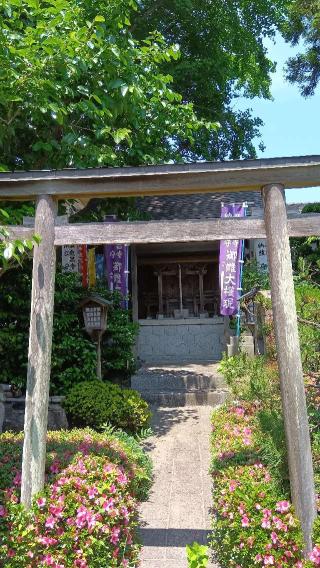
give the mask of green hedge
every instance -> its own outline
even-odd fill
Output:
[[[64,407],[73,426],[89,426],[98,430],[106,423],[122,429],[128,432],[136,433],[148,426],[151,414],[148,405],[137,392],[131,389],[123,389],[117,385],[107,381],[105,382],[97,380],[93,381],[87,381],[74,385],[68,393],[64,402]]]

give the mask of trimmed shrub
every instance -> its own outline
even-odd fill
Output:
[[[48,432],[46,471],[47,478],[44,491],[34,499],[31,510],[27,512],[19,503],[20,468],[23,434],[3,434],[0,438],[0,490],[1,494],[0,559],[7,568],[33,568],[50,566],[54,568],[103,568],[136,566],[138,562],[139,547],[136,536],[136,528],[138,523],[137,502],[146,496],[151,482],[150,463],[135,440],[119,439],[116,433],[104,435],[87,429],[67,432]]]
[[[135,433],[146,427],[149,422],[151,414],[148,405],[137,392],[131,389],[123,389],[119,386],[110,382],[96,381],[86,381],[75,385],[69,392],[64,402],[64,406],[73,426],[88,426],[99,430],[105,423],[109,423],[117,428],[120,428],[128,432]]]

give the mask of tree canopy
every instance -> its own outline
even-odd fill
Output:
[[[215,132],[199,132],[196,137],[197,143],[193,150],[193,157],[203,156],[207,159],[219,159],[247,157],[255,157],[254,137],[259,134],[260,119],[253,117],[249,108],[243,111],[237,110],[235,104],[239,96],[270,98],[270,73],[274,68],[274,64],[269,58],[263,43],[264,39],[273,37],[276,29],[283,25],[286,12],[286,0],[187,0],[139,0],[140,9],[133,18],[133,32],[137,38],[142,38],[149,30],[158,29],[169,42],[178,43],[182,56],[177,60],[165,61],[162,68],[174,76],[174,86],[182,95],[184,101],[193,102],[196,112],[207,119],[220,122],[222,128]]]
[[[252,116],[250,109],[242,111],[233,108],[237,97],[269,97],[270,73],[273,68],[263,44],[264,38],[273,36],[283,17],[284,0],[188,0],[46,0],[0,0],[0,164],[3,169],[27,169],[121,165],[197,159],[223,159],[255,156],[254,138],[259,135],[260,119]]]
[[[303,96],[308,96],[313,95],[320,79],[320,5],[319,0],[293,0],[290,5],[289,17],[284,28],[284,35],[293,45],[297,45],[302,39],[304,51],[289,59],[286,72],[287,79],[292,83],[297,83]]]
[[[191,103],[186,103],[171,87],[172,77],[160,68],[161,64],[177,59],[179,55],[177,46],[168,44],[158,32],[148,34],[141,40],[133,39],[130,30],[130,18],[137,8],[133,0],[2,0],[0,7],[0,161],[3,169],[36,169],[149,163],[182,159],[180,146],[189,147],[196,132],[216,128],[212,124],[197,119]]]

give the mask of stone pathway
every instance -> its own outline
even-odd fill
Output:
[[[209,442],[210,430],[210,416],[213,408],[209,406],[186,407],[155,408],[153,418],[154,436],[146,441],[145,448],[149,451],[154,464],[154,483],[148,502],[141,504],[141,513],[142,525],[141,532],[143,543],[141,568],[187,568],[186,545],[195,542],[206,544],[210,525],[209,509],[211,505],[211,482],[208,472],[210,460]]]

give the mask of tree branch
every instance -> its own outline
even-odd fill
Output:
[[[297,318],[299,323],[313,327],[320,330],[320,323],[314,322],[310,320],[305,319],[298,316]]]

